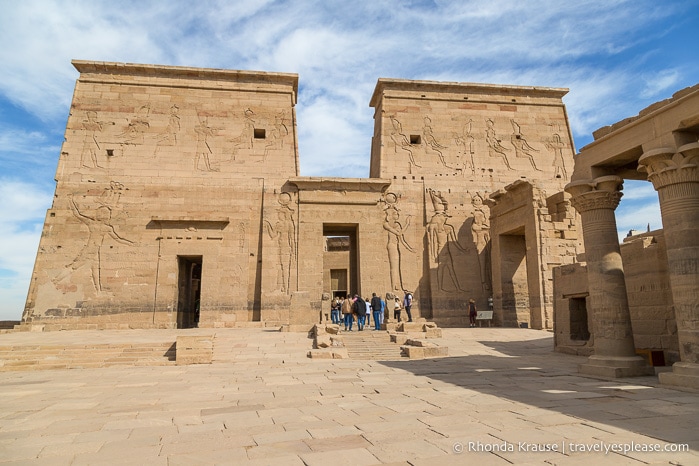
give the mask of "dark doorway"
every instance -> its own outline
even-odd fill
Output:
[[[177,322],[177,328],[193,328],[198,326],[200,310],[201,282],[202,270],[202,256],[178,256],[178,299]]]
[[[576,298],[569,298],[570,335],[571,340],[577,340],[588,341],[590,337],[590,334],[588,326],[588,318],[586,302],[586,297],[578,297]]]
[[[357,224],[323,224],[323,234],[325,238],[325,249],[323,259],[323,286],[324,290],[332,293],[333,297],[344,296],[362,292],[359,287],[360,277],[358,265],[359,261]]]

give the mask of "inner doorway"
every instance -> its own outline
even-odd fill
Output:
[[[503,325],[507,327],[514,326],[530,326],[530,312],[526,252],[526,240],[525,235],[516,230],[508,234],[499,236],[501,264],[500,262],[502,285],[502,303]]]
[[[329,293],[334,297],[345,297],[355,293],[360,293],[359,285],[358,254],[358,243],[357,224],[323,224],[324,241],[323,266],[323,290]]]
[[[198,326],[200,311],[201,283],[202,269],[202,256],[178,256],[178,296],[177,319],[177,328],[194,328]]]

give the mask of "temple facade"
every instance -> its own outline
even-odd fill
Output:
[[[495,325],[553,327],[553,268],[575,262],[583,241],[566,187],[573,171],[574,148],[563,99],[567,89],[462,83],[379,79],[370,103],[375,112],[369,178],[300,177],[296,114],[298,76],[292,74],[78,61],[72,62],[79,72],[56,173],[56,195],[47,214],[21,325],[47,330],[73,328],[164,328],[305,325],[324,319],[334,294],[400,296],[407,290],[414,295],[413,315],[427,317],[443,325],[465,325],[467,300],[474,299],[480,309],[487,309],[492,298]]]

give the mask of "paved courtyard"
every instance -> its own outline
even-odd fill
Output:
[[[699,465],[699,394],[659,387],[656,376],[608,381],[577,375],[575,366],[585,359],[552,352],[552,334],[530,329],[477,329],[445,329],[440,343],[449,347],[449,358],[413,361],[323,360],[306,358],[311,342],[305,334],[272,332],[264,329],[216,329],[215,363],[210,365],[117,367],[0,373],[0,464],[100,465],[129,464],[168,465],[215,464],[260,465],[354,465],[388,464],[433,465],[471,464],[628,465],[656,464]],[[43,334],[1,334],[0,343],[30,344],[49,340],[53,343],[89,340],[104,342],[174,338],[176,334],[207,333],[206,329],[186,331],[58,332]]]

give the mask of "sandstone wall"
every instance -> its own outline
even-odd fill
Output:
[[[201,325],[239,320],[248,320],[258,313],[260,270],[257,265],[261,236],[261,217],[266,192],[280,189],[286,179],[298,173],[294,108],[297,82],[295,75],[85,62],[74,62],[81,75],[77,81],[56,176],[57,184],[53,206],[48,210],[23,320],[60,325],[136,326],[170,327],[176,325],[178,300],[178,257],[200,258],[201,266]]]

